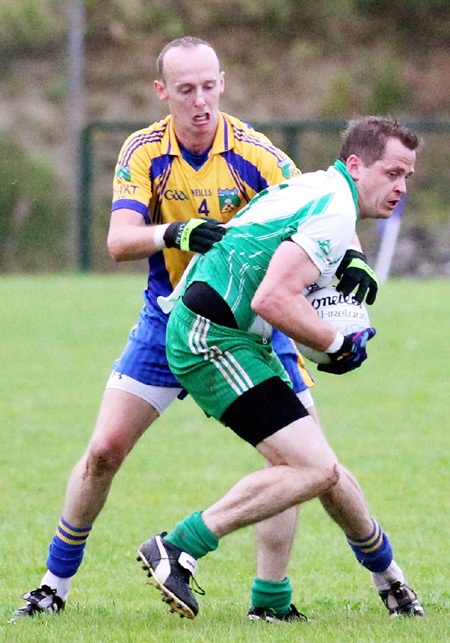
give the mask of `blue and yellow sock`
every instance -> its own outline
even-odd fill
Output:
[[[355,555],[358,561],[371,572],[384,572],[389,566],[393,559],[393,553],[391,545],[387,536],[376,521],[372,519],[374,527],[372,533],[366,539],[354,539],[347,536],[347,540]]]
[[[49,548],[49,552],[46,563],[50,572],[56,576],[63,578],[72,577],[77,571],[82,561],[87,539],[91,530],[92,526],[84,528],[77,528],[73,527],[61,516],[56,533],[51,542]]]
[[[255,577],[251,587],[251,605],[256,608],[261,608],[277,616],[283,616],[288,610],[291,604],[292,600],[293,589],[289,578],[287,577],[282,581],[269,581],[260,579]]]
[[[208,529],[203,520],[201,512],[195,512],[176,525],[172,531],[164,537],[164,539],[191,555],[196,559],[203,557],[208,553],[217,549],[220,540]]]

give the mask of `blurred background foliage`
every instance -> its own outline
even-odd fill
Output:
[[[29,158],[23,148],[10,136],[0,136],[0,145],[2,153],[0,157],[0,173],[2,184],[0,191],[0,272],[23,270],[27,271],[62,270],[66,265],[64,240],[67,230],[67,216],[68,202],[51,166],[42,161],[34,161]]]
[[[168,0],[85,0],[84,4],[88,13],[87,37],[93,40],[114,36],[114,30],[120,29],[135,36],[140,33],[150,34],[156,30],[164,41],[190,33],[216,34],[218,30],[233,30],[242,26],[256,32],[262,40],[270,39],[281,45],[301,37],[311,40],[321,39],[329,46],[343,52],[348,44],[343,36],[350,33],[357,37],[362,45],[369,39],[376,38],[382,33],[405,51],[409,50],[413,41],[415,47],[446,46],[450,45],[450,6],[448,0],[338,0],[318,0],[300,3],[295,0]],[[66,10],[69,2],[57,0],[2,0],[0,7],[0,49],[6,56],[31,51],[35,53],[60,45],[66,29]]]
[[[221,107],[251,123],[318,119],[347,119],[356,113],[390,115],[405,119],[450,119],[450,2],[446,0],[323,0],[300,3],[294,0],[85,0],[85,125],[93,121],[149,123],[165,116],[167,107],[156,100],[152,88],[156,57],[168,40],[188,34],[203,37],[216,47],[227,75],[227,87]],[[1,60],[0,138],[3,145],[0,191],[0,271],[57,270],[71,266],[67,241],[69,213],[74,211],[73,173],[75,160],[71,155],[67,120],[69,96],[67,46],[69,0],[0,0],[0,50]],[[425,245],[449,239],[450,134],[426,135],[411,200],[409,225]],[[110,170],[127,130],[118,137],[98,143],[108,148],[109,160],[94,167],[98,196],[95,206],[95,244],[103,258],[96,263],[99,270],[112,268],[104,251],[105,230],[108,221],[111,178]],[[331,162],[338,146],[338,138],[312,133],[302,140],[296,160],[304,171]],[[450,269],[450,256],[438,252],[439,262]]]

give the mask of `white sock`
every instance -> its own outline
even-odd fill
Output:
[[[41,585],[47,585],[51,588],[56,590],[57,595],[64,601],[66,600],[69,590],[72,578],[61,578],[55,575],[48,570],[47,571],[41,581]]]
[[[401,569],[395,561],[393,560],[387,569],[383,572],[371,572],[372,578],[375,585],[378,591],[390,589],[392,583],[399,580],[402,584],[406,582],[405,578]]]

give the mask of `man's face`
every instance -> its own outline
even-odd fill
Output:
[[[413,174],[416,153],[404,146],[398,138],[388,138],[382,158],[369,166],[365,166],[359,157],[352,155],[347,161],[347,166],[351,175],[355,179],[359,200],[359,218],[380,218],[385,219],[389,218],[403,195],[407,192],[406,180]]]
[[[168,102],[174,121],[175,130],[182,143],[186,144],[192,137],[204,139],[210,137],[212,143],[218,122],[219,100],[220,95],[224,90],[224,72],[220,72],[218,60],[213,50],[204,44],[190,47],[176,47],[168,50],[164,58],[164,81],[155,81],[155,90],[159,99]]]

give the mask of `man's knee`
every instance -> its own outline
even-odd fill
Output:
[[[320,491],[318,495],[326,494],[332,490],[338,482],[340,475],[339,468],[337,462],[328,465],[320,468],[317,470],[317,474],[320,480]]]
[[[320,465],[304,467],[292,467],[297,471],[298,489],[298,495],[295,502],[301,503],[305,501],[305,491],[310,500],[315,497],[321,497],[329,492],[337,483],[339,479],[339,470],[337,462],[329,462]]]
[[[100,476],[103,474],[113,473],[118,470],[127,456],[128,450],[124,444],[114,438],[105,437],[101,439],[93,440],[89,446],[86,459],[86,464],[87,474],[91,476]]]

